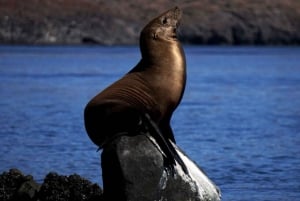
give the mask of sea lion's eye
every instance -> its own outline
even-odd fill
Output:
[[[162,23],[163,25],[167,24],[168,20],[167,17],[165,17],[162,19]]]

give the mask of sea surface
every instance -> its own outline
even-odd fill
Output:
[[[300,200],[300,47],[213,47],[185,46],[188,72],[186,90],[182,101],[173,116],[172,123],[177,143],[208,175],[221,188],[223,201],[265,201]],[[51,171],[66,175],[76,173],[102,186],[100,163],[100,152],[96,152],[97,147],[91,142],[86,134],[83,122],[83,111],[86,104],[94,95],[119,78],[138,62],[140,55],[138,47],[52,46],[0,46],[0,172],[7,171],[11,168],[18,168],[26,174],[32,174],[37,181],[42,182],[46,174]]]

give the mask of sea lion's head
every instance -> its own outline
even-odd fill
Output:
[[[181,17],[182,13],[180,9],[176,7],[165,12],[152,20],[145,26],[141,32],[140,39],[140,47],[142,54],[143,55],[147,55],[148,58],[150,53],[150,56],[151,54],[152,50],[159,51],[159,49],[163,50],[165,48],[160,48],[168,44],[177,43],[177,31]]]
[[[148,40],[150,39],[155,40],[176,40],[177,36],[176,34],[180,19],[181,19],[181,10],[177,7],[175,7],[165,12],[148,23],[144,28],[141,33],[141,40],[145,39]]]

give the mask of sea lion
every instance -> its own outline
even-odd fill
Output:
[[[165,12],[148,23],[141,32],[140,37],[140,48],[142,57],[138,64],[123,77],[105,89],[93,98],[87,105],[84,112],[84,117],[86,130],[91,140],[101,148],[108,142],[116,136],[128,133],[137,133],[143,123],[148,121],[148,128],[151,127],[154,133],[156,133],[166,152],[170,151],[168,144],[168,140],[175,142],[173,132],[170,126],[170,120],[174,111],[182,99],[186,81],[186,66],[185,55],[182,47],[177,38],[177,30],[181,16],[181,11],[177,6]]]

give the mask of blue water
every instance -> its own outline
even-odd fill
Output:
[[[181,104],[173,116],[172,123],[179,146],[206,171],[209,176],[221,188],[223,200],[234,201],[254,201],[299,200],[300,192],[300,47],[194,47],[186,46],[185,51],[187,56],[188,74],[187,88]],[[101,185],[100,153],[96,151],[97,147],[91,143],[85,132],[83,124],[83,110],[87,102],[103,88],[120,77],[136,64],[140,57],[138,47],[42,47],[0,46],[0,172],[13,168],[18,168],[26,174],[32,174],[40,183],[50,170],[67,175],[77,173]]]

